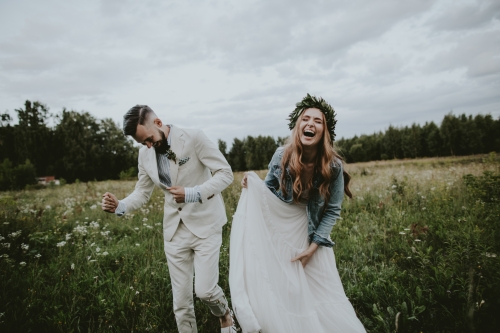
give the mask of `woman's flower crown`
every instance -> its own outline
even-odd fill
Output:
[[[310,108],[316,108],[320,110],[325,115],[327,128],[330,134],[331,140],[333,144],[335,137],[335,128],[337,120],[335,119],[336,115],[334,110],[323,98],[319,97],[312,96],[308,94],[302,100],[301,102],[297,103],[295,109],[289,116],[288,120],[290,121],[289,125],[289,129],[292,130],[296,125],[296,123],[300,116],[303,111]]]

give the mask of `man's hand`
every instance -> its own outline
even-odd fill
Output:
[[[305,267],[310,259],[317,249],[319,245],[313,242],[312,242],[308,248],[309,249],[307,249],[296,257],[291,260],[293,262],[300,260],[302,264],[303,267]]]
[[[244,188],[248,188],[247,182],[248,174],[249,173],[245,172],[243,178],[241,182],[241,186]]]
[[[169,187],[166,187],[166,189],[173,195],[175,203],[184,203],[185,201],[185,191],[184,187],[178,186],[173,186]]]
[[[109,213],[115,213],[115,211],[118,206],[118,200],[114,194],[107,192],[102,195],[102,210]]]

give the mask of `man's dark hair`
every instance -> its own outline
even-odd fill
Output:
[[[138,125],[144,125],[150,114],[154,114],[152,109],[146,105],[136,105],[129,110],[124,116],[123,127],[123,131],[124,135],[135,136]]]

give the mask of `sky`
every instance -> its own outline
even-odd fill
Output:
[[[148,104],[162,121],[182,127],[203,129],[211,140],[223,139],[230,147],[233,139],[260,135],[285,136],[289,134],[287,116],[307,93],[322,97],[333,106],[337,114],[336,139],[383,131],[390,125],[402,126],[433,121],[439,124],[445,114],[490,114],[495,118],[500,117],[500,0],[347,0],[244,0],[180,1],[158,0],[76,0],[15,1],[0,0],[0,113],[7,111],[13,116],[26,100],[39,101],[47,105],[54,114],[64,109],[89,112],[97,118],[111,118],[121,126],[123,114],[135,104]]]

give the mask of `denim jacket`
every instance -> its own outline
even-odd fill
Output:
[[[342,170],[343,166],[341,161],[337,159],[332,164],[333,180],[330,186],[330,198],[325,209],[323,209],[325,202],[324,198],[319,195],[319,187],[321,183],[321,175],[313,175],[313,187],[310,192],[310,196],[307,205],[306,209],[308,220],[308,233],[310,242],[314,242],[321,246],[332,247],[335,243],[330,239],[330,234],[333,227],[340,215],[342,202],[344,194],[344,182]],[[293,200],[292,188],[293,180],[288,167],[286,170],[287,175],[286,180],[286,197],[281,190],[281,176],[282,172],[281,163],[284,151],[284,147],[280,147],[275,152],[268,167],[268,173],[264,181],[267,186],[278,198],[287,203],[292,204]]]

